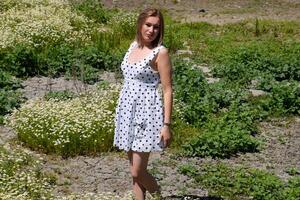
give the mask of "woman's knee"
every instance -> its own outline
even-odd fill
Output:
[[[138,180],[142,178],[146,172],[145,172],[142,170],[140,170],[132,168],[131,170],[131,174],[132,178]]]

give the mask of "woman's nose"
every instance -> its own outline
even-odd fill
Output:
[[[149,26],[149,31],[152,33],[154,29],[152,25],[150,28]]]

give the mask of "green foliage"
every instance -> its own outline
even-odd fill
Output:
[[[41,3],[46,5],[51,4],[46,8],[51,9],[58,9],[63,16],[64,21],[66,28],[61,28],[64,24],[58,24],[57,27],[45,19],[47,23],[44,24],[34,18],[29,20],[36,20],[42,28],[31,30],[26,29],[24,39],[20,39],[20,42],[11,41],[10,43],[1,43],[0,54],[0,68],[18,77],[24,77],[40,75],[48,76],[60,76],[72,71],[75,66],[79,64],[84,66],[85,71],[90,74],[85,75],[87,82],[93,82],[97,81],[92,75],[98,70],[116,70],[120,63],[125,50],[125,46],[128,45],[128,36],[123,36],[121,31],[112,31],[107,24],[105,28],[103,22],[111,21],[111,12],[103,8],[100,2],[96,0],[89,0],[87,1],[74,2],[72,8],[81,13],[88,15],[94,21],[89,21],[84,17],[76,14],[71,18],[70,10],[66,8],[72,7],[68,3],[57,5],[50,2],[30,2],[30,6]],[[14,4],[5,0],[4,5],[16,6],[16,9],[21,9],[17,6],[23,5],[18,2]],[[31,22],[25,17],[23,18],[25,24]],[[38,14],[45,18],[44,13],[38,10]],[[124,25],[124,32],[130,29]],[[12,24],[21,22],[12,20]],[[51,31],[47,35],[43,30]],[[36,41],[38,37],[42,37],[41,41]],[[33,33],[28,35],[26,31]],[[120,23],[124,19],[116,22]],[[63,33],[58,29],[63,29]],[[47,36],[47,40],[42,38]],[[133,34],[129,36],[133,38]]]
[[[58,101],[62,101],[75,98],[76,96],[77,95],[73,92],[68,90],[64,90],[62,91],[51,91],[46,94],[45,95],[44,97],[47,101],[51,99],[54,100]]]
[[[107,44],[102,44],[100,47],[89,45],[80,50],[75,52],[75,54],[78,60],[80,60],[87,65],[89,65],[94,68],[97,69],[102,70],[113,71],[117,70],[117,69],[121,63],[122,58],[124,53],[120,54],[121,53],[115,52],[105,51],[105,49],[109,49],[109,46],[114,44],[108,42]],[[108,36],[110,37],[103,40],[111,40],[108,38],[112,37],[113,36]],[[106,46],[106,47],[103,46],[107,45]]]
[[[19,140],[23,141],[28,147],[37,150],[41,150],[46,153],[54,153],[66,157],[84,154],[95,154],[99,152],[104,152],[112,149],[114,122],[114,111],[116,104],[118,88],[110,86],[109,88],[92,92],[88,92],[79,96],[70,99],[68,94],[51,94],[48,100],[38,99],[26,102],[19,110],[15,110],[7,119],[7,125],[11,127],[16,131]]]
[[[200,130],[192,125],[186,123],[183,118],[179,118],[176,113],[178,111],[174,110],[172,117],[172,124],[171,128],[172,136],[172,140],[171,147],[173,150],[181,152],[182,151],[182,147],[185,143],[189,142],[191,138],[193,138],[198,135],[198,134]]]
[[[7,114],[14,108],[19,106],[24,100],[20,91],[16,90],[21,87],[20,81],[12,76],[8,73],[1,70],[0,71],[0,124],[3,124],[3,116]]]
[[[228,81],[234,81],[239,83],[248,85],[251,81],[257,77],[263,77],[270,76],[274,78],[274,80],[280,81],[285,80],[295,80],[299,81],[300,76],[300,60],[299,56],[300,50],[300,44],[288,43],[278,44],[274,42],[270,41],[265,42],[254,42],[249,45],[240,47],[241,48],[232,49],[225,58],[222,64],[217,65],[214,69],[214,73],[216,76],[224,78]]]
[[[292,167],[290,168],[286,171],[289,175],[293,176],[296,175],[300,175],[300,169],[297,169],[296,167]]]
[[[127,12],[122,11],[115,13],[113,17],[109,20],[108,25],[112,28],[114,33],[119,34],[120,37],[128,37],[133,39],[136,32],[136,27],[137,13],[131,12]]]
[[[186,164],[185,164],[178,166],[178,171],[182,174],[192,177],[196,176],[199,173],[198,169],[193,165],[188,163]]]
[[[103,51],[103,45],[109,46],[111,44],[102,44],[99,48],[95,45],[100,45],[96,41],[94,45],[86,45],[85,47],[77,47],[64,43],[60,45],[50,46],[45,47],[41,52],[37,52],[38,50],[20,45],[16,46],[12,51],[7,49],[7,50],[0,51],[0,58],[1,56],[0,66],[5,70],[18,77],[25,77],[39,75],[50,76],[55,77],[64,75],[66,73],[71,76],[75,74],[78,77],[83,76],[85,77],[84,81],[88,83],[93,83],[98,81],[97,72],[100,70],[104,70],[115,71],[121,62],[122,54],[115,52],[107,52]]]
[[[288,180],[288,184],[286,188],[285,186],[284,193],[285,195],[287,200],[298,200],[300,197],[300,176],[297,176],[293,177]]]
[[[74,9],[78,11],[80,13],[82,13],[87,17],[92,20],[93,20],[98,23],[107,23],[111,16],[110,12],[106,9],[103,8],[103,6],[99,0],[87,0],[83,1],[76,2],[76,1],[72,3]]]
[[[218,157],[228,157],[239,152],[254,152],[258,150],[259,142],[251,135],[256,133],[255,121],[256,119],[253,112],[249,112],[248,107],[239,106],[241,107],[234,109],[230,108],[230,111],[226,112],[217,118],[213,118],[205,124],[203,131],[200,132],[197,137],[192,138],[188,143],[184,145],[185,154],[189,156],[198,156],[203,157],[207,156]]]
[[[165,32],[166,32],[164,38],[164,44],[168,49],[171,52],[175,52],[175,51],[183,48],[183,39],[180,34],[179,35],[177,31],[179,27],[179,26],[175,24],[171,24],[173,25],[168,26]]]
[[[211,195],[215,195],[220,196],[226,199],[237,200],[243,199],[268,200],[279,200],[286,199],[295,200],[299,197],[300,193],[299,189],[299,177],[290,179],[288,184],[286,184],[278,177],[270,173],[265,171],[252,168],[232,167],[220,163],[218,164],[209,163],[202,166],[199,169],[189,164],[189,165],[180,166],[179,169],[180,172],[194,178],[198,183],[206,187]]]
[[[186,64],[181,62],[174,62],[174,82],[175,98],[184,103],[184,117],[186,121],[190,124],[194,124],[200,121],[205,121],[207,118],[207,112],[201,103],[201,99],[205,96],[205,89],[208,85],[205,79],[203,73],[199,69],[193,68]]]
[[[292,113],[293,114],[300,114],[300,87],[299,82],[293,81],[294,82],[290,81],[291,82],[283,82],[276,84],[274,84],[272,89],[271,90],[271,95],[272,95],[271,99],[269,103],[269,108],[276,112],[278,112],[282,114]]]
[[[52,197],[50,190],[52,187],[49,178],[45,174],[41,172],[39,165],[40,165],[39,161],[34,159],[30,155],[23,152],[18,151],[10,149],[9,151],[0,146],[0,199],[48,199]]]
[[[41,71],[42,71],[41,67],[38,63],[38,56],[36,52],[33,48],[25,46],[21,44],[19,44],[14,47],[14,48],[2,50],[0,52],[0,67],[4,70],[11,73],[13,75],[19,77],[23,77],[32,76],[37,74]]]
[[[209,26],[202,23],[194,23],[178,26],[178,32],[182,33],[185,38],[190,38],[187,42],[191,44],[197,42],[205,48],[200,49],[192,47],[196,52],[202,53],[197,60],[201,61],[212,60],[214,64],[213,75],[222,79],[219,83],[208,84],[203,75],[192,63],[184,64],[175,60],[174,81],[175,97],[182,102],[183,121],[198,127],[198,135],[184,145],[187,155],[196,156],[226,157],[239,152],[256,151],[259,143],[250,135],[256,135],[256,123],[272,115],[293,114],[299,114],[299,75],[300,71],[299,42],[289,39],[281,41],[274,39],[274,35],[270,34],[268,27],[272,27],[280,36],[292,34],[276,23],[274,26],[266,22],[257,21],[252,24],[248,21],[235,24],[220,26]],[[248,88],[262,89],[269,93],[262,97],[251,97]],[[243,31],[243,28],[251,29],[251,33]],[[198,36],[193,27],[198,27],[199,32]],[[185,30],[190,27],[189,32]],[[203,30],[205,27],[208,31]]]
[[[1,68],[0,71],[0,87],[1,89],[10,90],[12,89],[13,90],[17,89],[21,87],[20,80],[14,77],[9,73],[4,71]]]
[[[9,113],[13,108],[17,107],[23,102],[22,95],[21,93],[16,91],[10,90],[6,90],[0,89],[0,115],[2,115],[2,116]],[[2,120],[1,124],[3,122]]]
[[[228,157],[239,152],[252,152],[257,151],[259,143],[252,135],[257,132],[256,127],[256,122],[264,118],[266,114],[260,106],[255,106],[250,103],[245,103],[249,100],[249,95],[244,89],[236,87],[236,85],[227,84],[223,82],[212,84],[207,83],[201,71],[186,64],[180,63],[176,63],[174,73],[174,82],[175,98],[182,102],[181,115],[182,121],[197,127],[194,132],[198,132],[198,134],[193,134],[183,147],[187,156],[197,156]]]

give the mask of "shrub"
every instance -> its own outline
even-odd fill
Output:
[[[219,64],[214,67],[214,73],[216,76],[224,78],[228,81],[233,81],[238,83],[242,85],[249,85],[251,81],[257,77],[271,77],[275,80],[279,81],[288,80],[299,80],[300,68],[300,60],[298,55],[300,51],[299,44],[287,42],[280,44],[270,41],[265,41],[261,42],[253,42],[248,45],[243,46],[229,51],[225,57],[223,62]]]
[[[299,83],[295,81],[295,82],[289,81],[291,82],[284,82],[276,84],[274,84],[272,90],[271,88],[271,93],[272,97],[269,103],[269,106],[273,111],[278,112],[282,114],[290,113],[295,114],[300,114],[300,88]]]
[[[112,29],[114,33],[118,33],[121,34],[121,37],[129,37],[131,38],[135,35],[136,31],[136,27],[137,13],[120,11],[120,12],[115,13],[112,18],[108,21],[108,24]]]
[[[0,146],[0,199],[48,199],[53,196],[51,196],[50,192],[52,188],[51,183],[51,179],[44,174],[40,170],[40,160],[33,159],[29,154],[16,150],[7,150]]]
[[[17,89],[21,87],[20,80],[14,77],[9,73],[4,71],[1,68],[0,70],[0,88],[2,89],[9,90],[13,90]]]
[[[98,0],[84,0],[86,1],[74,2],[72,4],[74,8],[75,9],[81,13],[82,13],[87,17],[92,20],[93,20],[98,23],[107,23],[111,16],[110,12],[106,9],[104,9],[100,1]]]
[[[24,142],[28,146],[34,149],[39,149],[47,153],[55,153],[66,157],[81,154],[94,154],[98,152],[102,152],[111,150],[112,146],[114,123],[114,109],[118,92],[116,87],[111,87],[107,90],[101,90],[97,92],[89,93],[69,100],[61,101],[51,100],[45,101],[40,99],[29,101],[18,110],[15,110],[9,118],[7,124],[15,130],[20,140]]]
[[[172,124],[171,128],[172,136],[171,148],[174,150],[181,151],[182,149],[182,145],[189,141],[190,139],[194,137],[199,133],[199,129],[192,124],[188,124],[185,119],[184,116],[183,104],[179,101],[176,99],[174,99],[172,117]]]
[[[78,40],[87,41],[89,33],[92,29],[96,29],[99,27],[89,27],[90,23],[91,23],[89,19],[81,15],[72,12],[70,5],[67,1],[37,1],[39,0],[31,1],[23,0],[21,1],[15,1],[15,6],[5,11],[0,17],[0,35],[2,36],[0,39],[0,49],[10,48],[15,46],[17,44],[23,44],[30,47],[41,48],[49,43],[54,44],[58,44],[64,42],[70,43]],[[80,30],[76,30],[75,25],[77,25],[80,24]],[[24,7],[24,3],[30,5]]]
[[[18,107],[24,100],[23,96],[22,98],[22,93],[18,90],[17,89],[21,87],[20,81],[12,76],[8,73],[1,70],[0,71],[0,124],[3,124],[3,116],[7,114],[16,107]]]
[[[76,47],[70,44],[63,43],[59,45],[48,46],[43,49],[43,51],[39,51],[36,49],[22,45],[18,45],[13,49],[0,51],[0,66],[5,70],[18,77],[24,77],[40,75],[56,77],[64,75],[67,71],[70,76],[75,72],[81,76],[80,72],[84,72],[85,81],[91,83],[98,81],[97,76],[97,72],[100,70],[116,71],[120,64],[123,54],[116,52],[111,52],[101,49],[101,45],[99,50],[97,46],[88,45],[81,47]]]
[[[168,49],[171,52],[175,52],[178,50],[183,48],[183,37],[178,32],[179,29],[180,31],[180,25],[176,25],[176,24],[171,23],[168,25],[166,25],[166,31],[164,39],[164,44]]]
[[[174,62],[174,84],[175,98],[182,102],[184,107],[183,109],[184,115],[185,120],[190,124],[194,124],[206,120],[207,116],[207,111],[201,103],[201,101],[205,95],[205,90],[208,85],[205,79],[203,73],[199,69],[193,68],[189,65],[181,62]]]
[[[204,157],[208,156],[215,157],[227,158],[239,152],[254,152],[258,150],[259,142],[251,134],[256,133],[255,118],[251,112],[247,111],[243,111],[239,109],[235,110],[233,109],[230,111],[222,115],[218,118],[211,118],[205,125],[201,131],[199,131],[198,135],[194,137],[183,146],[184,151],[185,155],[192,156],[197,156]]]
[[[200,169],[190,164],[183,165],[178,168],[180,172],[194,178],[196,182],[206,187],[209,191],[210,195],[216,195],[227,199],[238,200],[242,199],[269,200],[279,200],[283,199],[296,200],[300,196],[299,185],[299,178],[295,177],[290,179],[288,184],[284,183],[280,178],[268,172],[261,170],[252,168],[238,167],[235,168],[221,163],[214,164],[210,163],[201,166]]]
[[[181,103],[181,117],[183,122],[179,121],[178,125],[173,128],[177,131],[187,129],[187,131],[193,132],[191,139],[186,141],[183,147],[186,156],[197,156],[228,157],[239,152],[252,152],[257,151],[259,143],[251,134],[256,133],[256,122],[264,118],[266,114],[261,107],[245,102],[249,101],[249,93],[244,89],[235,84],[230,84],[222,82],[211,84],[207,83],[201,71],[186,64],[180,63],[176,63],[174,73],[174,84],[175,96]],[[186,123],[193,125],[194,128],[188,126]]]
[[[296,200],[300,198],[300,176],[295,176],[291,178],[288,181],[287,187],[284,188],[284,193],[286,197],[287,200]]]
[[[72,99],[76,97],[76,94],[74,92],[67,90],[63,90],[65,91],[51,91],[46,94],[45,95],[44,97],[46,101],[51,100],[62,101]]]

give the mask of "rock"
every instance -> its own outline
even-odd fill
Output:
[[[266,95],[266,92],[262,90],[253,89],[249,89],[250,92],[253,97],[254,95],[254,97]]]
[[[197,67],[203,71],[203,73],[207,74],[211,72],[211,69],[206,66],[200,66],[202,65],[198,66]]]
[[[220,78],[215,78],[207,77],[206,79],[209,84],[215,83],[220,81]]]
[[[258,85],[259,81],[257,80],[251,80],[251,87],[254,88]]]
[[[186,62],[190,62],[192,60],[188,57],[184,57],[182,60]]]
[[[178,55],[188,54],[191,55],[193,54],[191,50],[177,50],[176,53]]]

